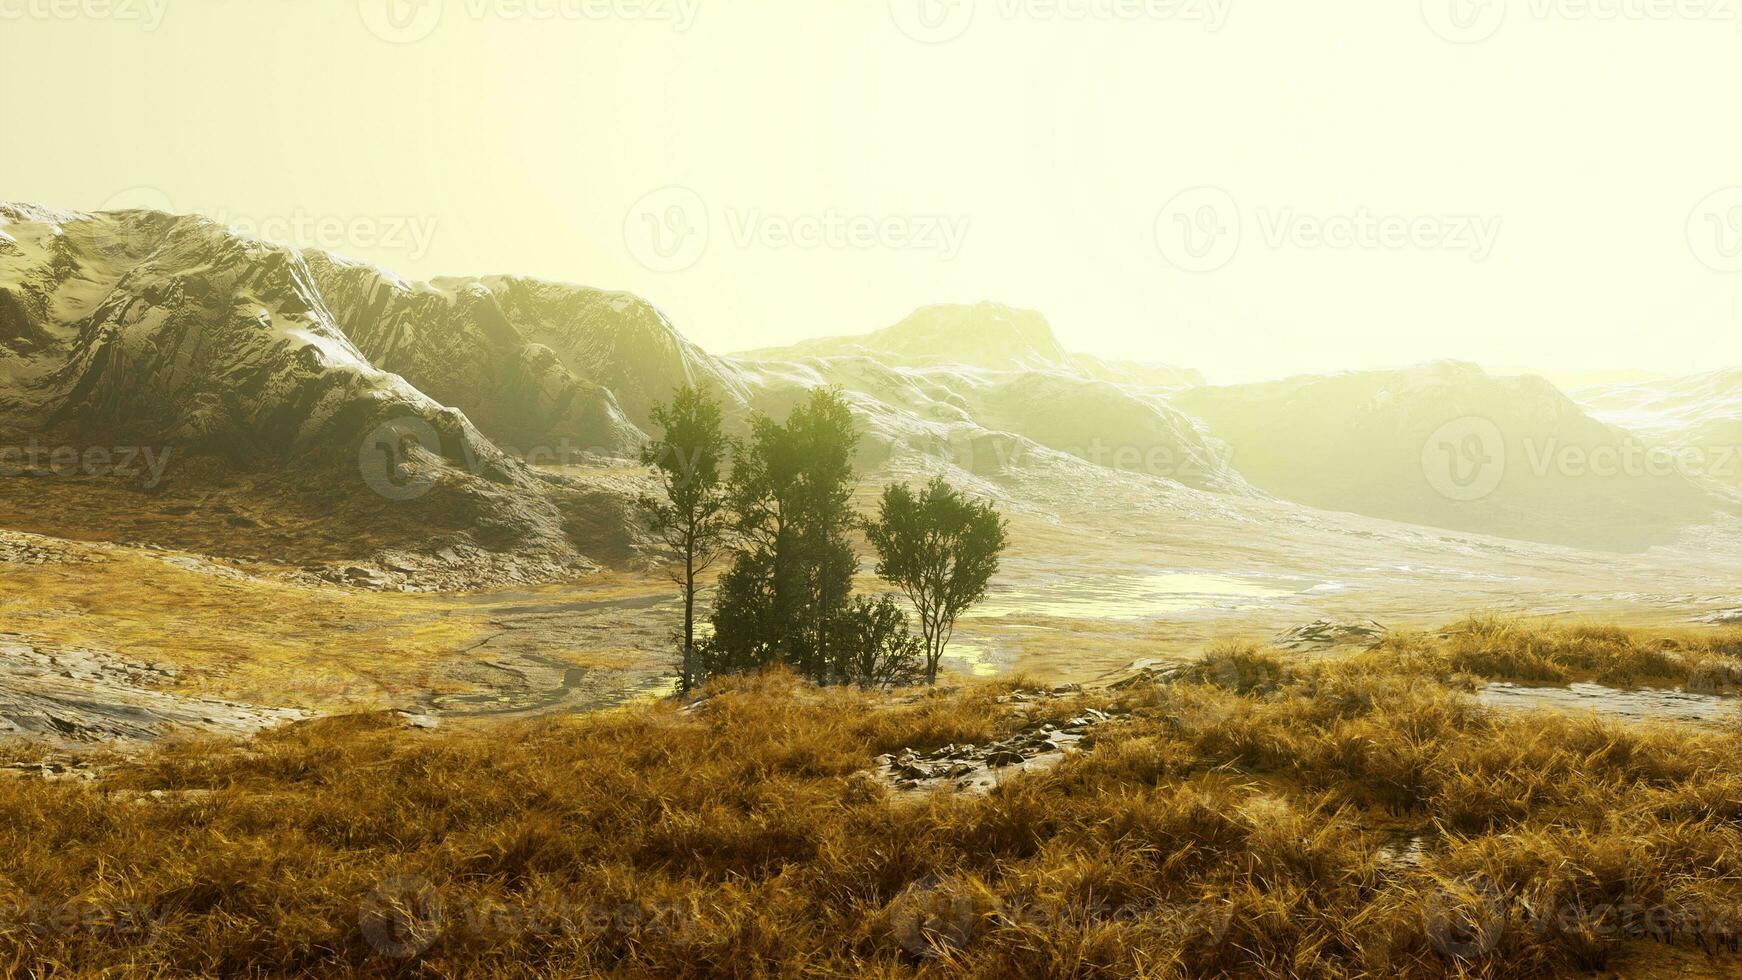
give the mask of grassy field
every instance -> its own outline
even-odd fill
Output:
[[[488,633],[485,623],[461,616],[437,618],[413,597],[297,585],[264,577],[216,574],[213,565],[178,567],[163,557],[137,550],[65,544],[66,559],[37,564],[0,564],[0,617],[5,631],[23,634],[43,643],[126,652],[130,658],[174,665],[180,672],[182,692],[263,703],[328,708],[347,704],[394,703],[454,655]]]
[[[665,702],[600,714],[418,731],[376,714],[302,723],[240,742],[182,741],[112,765],[97,782],[0,779],[0,970],[18,974],[536,976],[566,975],[1067,976],[1555,976],[1606,969],[1627,976],[1736,976],[1742,925],[1742,726],[1617,725],[1590,717],[1493,713],[1468,694],[1480,675],[1554,681],[1587,676],[1620,683],[1730,676],[1742,643],[1718,634],[1645,635],[1597,627],[1528,627],[1486,619],[1354,654],[1290,658],[1256,647],[1216,648],[1177,680],[1014,700],[1024,681],[882,697],[810,688],[779,674],[720,684],[692,707]],[[880,753],[987,741],[1095,707],[1116,713],[1062,766],[1009,779],[985,794],[898,795],[865,772]]]

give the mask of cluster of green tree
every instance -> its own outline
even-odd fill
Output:
[[[851,507],[858,436],[849,407],[838,389],[816,389],[781,422],[759,414],[752,420],[749,439],[741,444],[723,433],[721,405],[709,392],[686,386],[651,414],[660,435],[642,451],[662,491],[641,501],[647,524],[667,547],[683,597],[681,689],[686,692],[709,677],[785,664],[817,683],[879,687],[934,681],[959,615],[983,598],[1006,542],[1007,525],[989,504],[962,495],[939,478],[917,491],[896,483],[885,488],[876,517],[863,521]],[[877,554],[876,573],[907,599],[917,618],[917,633],[895,595],[854,596],[853,580],[860,564],[849,535],[860,527]],[[728,563],[718,582],[709,636],[697,638],[696,603],[704,573],[721,560]]]

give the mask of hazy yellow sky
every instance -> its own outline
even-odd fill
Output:
[[[1734,106],[1742,39],[1736,0],[1366,0],[1319,5],[1292,0],[26,0],[0,0],[0,198],[82,209],[132,203],[197,211],[383,264],[412,277],[507,271],[635,291],[659,303],[693,339],[722,352],[885,326],[920,304],[991,299],[1043,310],[1072,349],[1168,360],[1229,380],[1456,357],[1498,366],[1691,372],[1742,361],[1742,189],[1742,131]]]

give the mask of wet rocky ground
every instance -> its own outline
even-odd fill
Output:
[[[1327,619],[1320,619],[1310,623],[1287,630],[1277,635],[1271,644],[1277,648],[1293,651],[1349,645],[1371,646],[1380,642],[1389,631],[1385,626],[1371,620],[1348,622],[1340,622]]]
[[[879,757],[872,774],[902,793],[922,793],[945,788],[971,793],[987,792],[1012,775],[1049,769],[1083,748],[1084,740],[1095,727],[1125,715],[1086,707],[1082,712],[1061,722],[1036,720],[1011,737],[983,744],[952,744],[924,752],[908,750]],[[1075,696],[1082,688],[1073,686],[1049,690],[1017,691],[998,699],[1014,712],[1030,713],[1035,707]]]
[[[1589,712],[1630,721],[1673,721],[1714,724],[1742,718],[1737,697],[1665,688],[1620,689],[1587,682],[1576,682],[1564,686],[1528,685],[1490,681],[1477,695],[1485,705],[1505,710],[1551,710]]]
[[[67,648],[41,648],[17,635],[0,634],[0,736],[23,736],[42,743],[68,745],[157,739],[175,728],[196,728],[218,733],[243,734],[307,716],[297,709],[265,707],[177,694],[169,690],[178,680],[177,670],[165,665],[134,661],[106,652]]]

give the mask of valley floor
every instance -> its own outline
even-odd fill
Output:
[[[96,496],[93,511],[37,508],[28,524],[43,533],[0,531],[0,642],[26,653],[0,671],[0,722],[79,744],[174,720],[239,731],[287,713],[398,709],[440,717],[499,716],[606,707],[670,691],[676,592],[663,572],[603,571],[566,583],[472,592],[400,592],[324,581],[296,562],[218,557],[201,551],[208,537],[162,548],[97,541],[108,504]],[[1187,493],[1151,501],[1112,480],[1109,489],[1039,504],[1006,503],[1013,543],[987,601],[961,622],[944,667],[954,676],[987,678],[1018,673],[1053,683],[1089,681],[1140,659],[1178,659],[1219,640],[1261,640],[1314,621],[1370,623],[1389,629],[1423,629],[1473,611],[1658,626],[1690,625],[1742,611],[1734,549],[1713,541],[1631,555],[1584,552],[1306,510],[1277,502]],[[102,700],[57,694],[70,662],[107,692]],[[294,536],[299,517],[280,513],[273,534]],[[126,710],[106,718],[99,703],[120,703]],[[867,575],[860,588],[876,592],[882,585]]]
[[[1057,687],[1022,678],[891,696],[815,689],[779,674],[721,683],[686,705],[666,700],[598,713],[442,724],[381,712],[298,722],[245,739],[178,740],[99,764],[85,780],[50,769],[0,781],[0,970],[28,974],[560,976],[1504,976],[1735,976],[1742,933],[1742,712],[1699,725],[1492,710],[1471,695],[1483,679],[1632,686],[1702,678],[1716,691],[1742,682],[1742,635],[1528,627],[1492,619],[1390,639],[1370,651],[1290,655],[1227,644],[1181,664],[1126,671],[1110,683]]]
[[[624,567],[557,584],[456,591],[390,591],[370,569],[329,582],[267,540],[250,557],[212,555],[234,513],[195,521],[196,539],[161,538],[179,524],[125,524],[154,544],[127,544],[99,511],[2,514],[0,562],[0,973],[488,975],[1549,976],[1602,969],[1649,977],[1734,975],[1742,904],[1742,777],[1737,776],[1742,643],[1733,529],[1698,529],[1676,545],[1630,555],[1575,551],[1306,510],[1272,501],[1149,489],[1114,479],[1066,499],[1005,500],[1013,544],[989,598],[958,629],[943,690],[886,694],[814,690],[780,675],[723,683],[690,705],[671,701],[675,589],[661,573]],[[329,526],[317,544],[334,559],[355,560]],[[261,524],[295,541],[298,517],[278,513]]]

